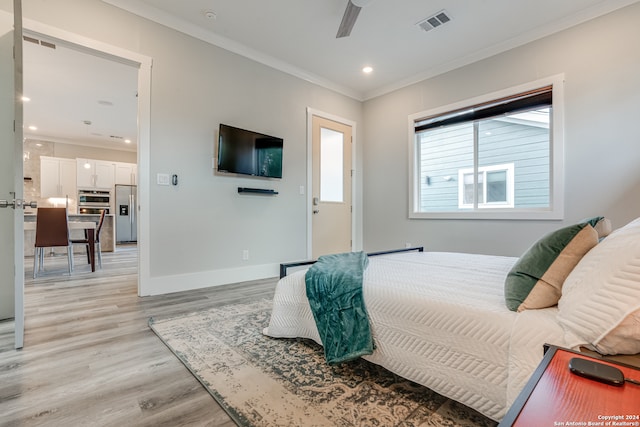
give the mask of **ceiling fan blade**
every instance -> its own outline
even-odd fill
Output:
[[[351,0],[348,0],[347,6],[341,22],[337,33],[336,38],[340,38],[349,36],[352,30],[358,16],[362,8],[353,4]]]

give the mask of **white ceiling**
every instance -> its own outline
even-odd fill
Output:
[[[130,151],[135,151],[137,147],[137,81],[138,69],[132,65],[77,49],[56,41],[52,42],[45,39],[45,43],[23,42],[23,94],[31,99],[24,103],[24,134],[25,138],[42,139]],[[38,130],[31,130],[28,126],[36,126]],[[41,38],[33,36],[35,40],[41,42]]]
[[[346,6],[347,0],[112,0],[102,0],[119,7],[276,67],[296,73],[362,100],[372,97],[528,42],[632,3],[639,0],[374,0],[362,9],[350,37],[336,39],[336,33]],[[453,20],[430,32],[421,31],[415,24],[441,10],[446,10]],[[364,76],[361,70],[367,64],[374,68],[372,75]],[[216,13],[216,19],[206,18],[205,10]]]
[[[394,0],[373,0],[362,9],[350,37],[336,39],[336,33],[346,6],[347,0],[151,0],[102,0],[108,3],[278,69],[360,100],[366,100],[404,86],[510,49],[636,2],[640,0]],[[41,132],[69,139],[81,138],[114,143],[112,136],[135,139],[135,102],[131,105],[131,95],[136,93],[132,67],[88,55],[82,55],[87,62],[62,56],[72,53],[56,49],[56,55],[42,47],[25,42],[25,94],[33,88],[32,102],[25,106],[25,119],[40,122]],[[452,19],[449,23],[428,32],[419,29],[415,24],[444,9]],[[364,75],[361,70],[367,64],[375,69],[370,75]],[[113,107],[102,106],[98,101],[112,101]],[[215,18],[206,17],[206,11],[214,12]],[[36,109],[35,93],[42,105]],[[83,120],[92,120],[92,126],[83,125]]]

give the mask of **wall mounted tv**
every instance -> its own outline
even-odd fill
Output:
[[[217,159],[217,168],[219,172],[239,174],[271,178],[282,178],[283,139],[227,125],[220,124],[219,131]]]

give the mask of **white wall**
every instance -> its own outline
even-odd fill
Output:
[[[299,194],[299,186],[306,186],[306,108],[311,107],[360,123],[362,106],[360,102],[267,67],[95,0],[58,0],[54,2],[33,0],[24,3],[24,17],[30,19],[153,58],[151,97],[150,186],[149,193],[150,209],[150,286],[145,293],[154,294],[277,275],[277,263],[306,258],[306,196]],[[283,179],[270,181],[214,175],[212,166],[215,132],[220,122],[284,137]],[[275,188],[280,194],[274,197],[237,195],[237,186]],[[176,188],[155,185],[157,173],[177,174],[180,181]],[[250,259],[243,262],[241,252],[249,249]]]
[[[640,98],[640,50],[636,47],[640,36],[640,4],[635,4],[603,17],[524,46],[368,101],[364,103],[364,134],[366,141],[364,153],[364,233],[366,250],[377,250],[403,246],[406,242],[423,245],[430,250],[474,252],[518,256],[534,241],[546,232],[589,216],[602,215],[610,217],[615,228],[640,215]],[[560,73],[565,73],[565,220],[558,221],[408,220],[408,148],[407,121],[410,114],[449,104]]]
[[[66,143],[54,142],[52,157],[71,158],[71,159],[80,158],[84,158],[108,161],[130,163],[137,163],[137,153],[133,151],[116,150],[98,147]]]

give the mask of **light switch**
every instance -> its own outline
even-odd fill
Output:
[[[159,173],[157,175],[157,184],[160,185],[169,186],[170,184],[171,179],[169,174]]]

